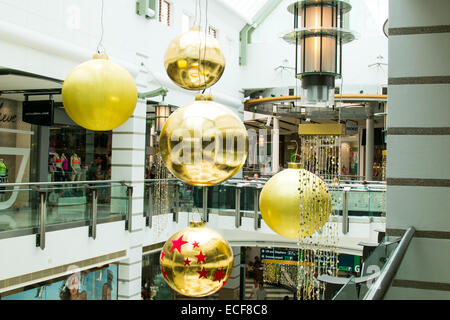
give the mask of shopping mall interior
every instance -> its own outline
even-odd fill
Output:
[[[300,300],[450,300],[450,31],[450,0],[126,0],[0,0],[0,300]]]

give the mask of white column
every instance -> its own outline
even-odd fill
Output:
[[[425,1],[417,0],[389,0],[389,67],[387,153],[386,234],[391,235],[402,235],[410,225],[417,229],[384,299],[423,300],[450,300],[450,275],[449,271],[450,257],[450,196],[450,114],[449,103],[450,81],[450,62],[447,55],[450,50],[450,1],[444,0]]]
[[[233,270],[227,282],[223,288],[219,292],[219,298],[222,300],[239,300],[240,290],[240,284],[241,276],[240,278],[241,264],[241,247],[232,247],[233,255]]]
[[[278,118],[274,117],[273,116],[273,120],[272,141],[272,173],[277,173],[279,170],[279,122]]]
[[[131,118],[124,124],[113,131],[112,150],[112,161],[111,168],[112,180],[122,180],[133,186],[132,205],[132,220],[130,234],[129,246],[127,252],[127,259],[120,261],[119,265],[118,286],[118,298],[122,300],[141,300],[141,294],[142,252],[143,234],[143,230],[145,226],[145,220],[143,216],[143,202],[144,186],[143,182],[138,182],[144,180],[145,152],[146,116],[146,104],[145,100],[138,100],[135,111]],[[126,198],[124,192],[116,188],[112,195],[112,208],[126,204]]]

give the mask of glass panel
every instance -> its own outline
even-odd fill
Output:
[[[49,157],[49,181],[76,181],[99,180],[109,180],[111,176],[110,168],[112,139],[112,132],[96,132],[77,127],[66,125],[55,125],[50,128]]]
[[[321,26],[326,27],[333,27],[336,17],[336,10],[334,10],[329,6],[323,6],[323,10],[320,5],[314,6],[305,7],[306,13],[304,11],[301,15],[306,15],[305,19],[302,17],[301,19],[303,27],[308,28],[320,28]],[[322,18],[322,23],[320,22]],[[305,24],[306,21],[306,26]]]
[[[17,187],[4,187],[0,188],[0,231],[8,231],[34,227],[38,226],[40,210],[39,205],[39,194],[36,190],[26,187]]]
[[[357,291],[357,287],[354,278],[355,277],[351,277],[347,283],[339,290],[333,298],[332,300],[358,300]]]
[[[47,214],[46,221],[47,225],[69,222],[89,220],[89,216],[91,205],[90,195],[86,186],[80,185],[64,185],[62,186],[54,186],[41,189],[47,191]]]
[[[335,72],[336,52],[336,40],[337,39],[323,36],[322,37],[319,36],[315,37],[311,37],[305,38],[301,44],[305,46],[305,50],[300,50],[305,52],[305,56],[303,57],[305,60],[305,70],[302,72],[318,72],[320,71]]]
[[[398,244],[399,243],[390,243],[382,242],[372,253],[368,258],[364,261],[361,276],[367,276],[375,273],[378,274],[382,271],[391,254]],[[376,280],[376,278],[370,280],[365,283],[361,283],[360,287],[359,298],[363,299],[365,295]]]
[[[110,185],[100,185],[96,186],[98,194],[97,215],[98,218],[104,218],[116,216],[120,216],[125,217],[128,213],[128,202],[127,187],[117,183],[113,183]]]

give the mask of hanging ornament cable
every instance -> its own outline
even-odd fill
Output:
[[[98,54],[102,54],[105,53],[105,49],[102,42],[103,41],[104,29],[103,19],[104,13],[104,0],[101,0],[101,20],[100,18],[101,26],[101,36],[99,42],[97,46],[97,52]]]

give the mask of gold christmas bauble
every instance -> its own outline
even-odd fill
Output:
[[[294,239],[307,237],[312,235],[322,228],[327,221],[332,209],[331,204],[331,197],[328,191],[328,188],[324,181],[314,174],[304,169],[300,169],[300,165],[296,163],[290,163],[288,168],[276,174],[268,180],[260,194],[259,204],[262,218],[271,229],[278,234],[284,237]]]
[[[108,131],[118,127],[128,120],[133,113],[135,109],[137,101],[137,89],[134,80],[127,70],[115,63],[109,60],[107,54],[96,54],[93,59],[83,63],[74,68],[65,79],[62,89],[62,98],[65,111],[74,122],[87,129],[97,131]]]
[[[211,186],[223,182],[237,173],[242,167],[246,160],[248,151],[248,135],[245,127],[239,118],[228,108],[213,101],[211,95],[197,95],[195,102],[187,104],[173,112],[163,126],[160,136],[160,150],[163,161],[170,172],[177,178],[189,184],[199,186]]]
[[[221,77],[225,68],[225,59],[219,45],[218,41],[210,35],[200,31],[200,27],[191,27],[190,31],[184,33],[176,38],[170,43],[165,55],[164,62],[165,68],[170,79],[179,86],[188,90],[199,90],[208,88],[217,82]]]
[[[166,281],[172,289],[183,295],[193,297],[203,297],[213,294],[222,288],[228,280],[233,268],[233,252],[227,241],[217,232],[209,228],[205,227],[203,222],[190,222],[190,226],[174,234],[164,245],[160,255],[160,261],[161,271]]]

